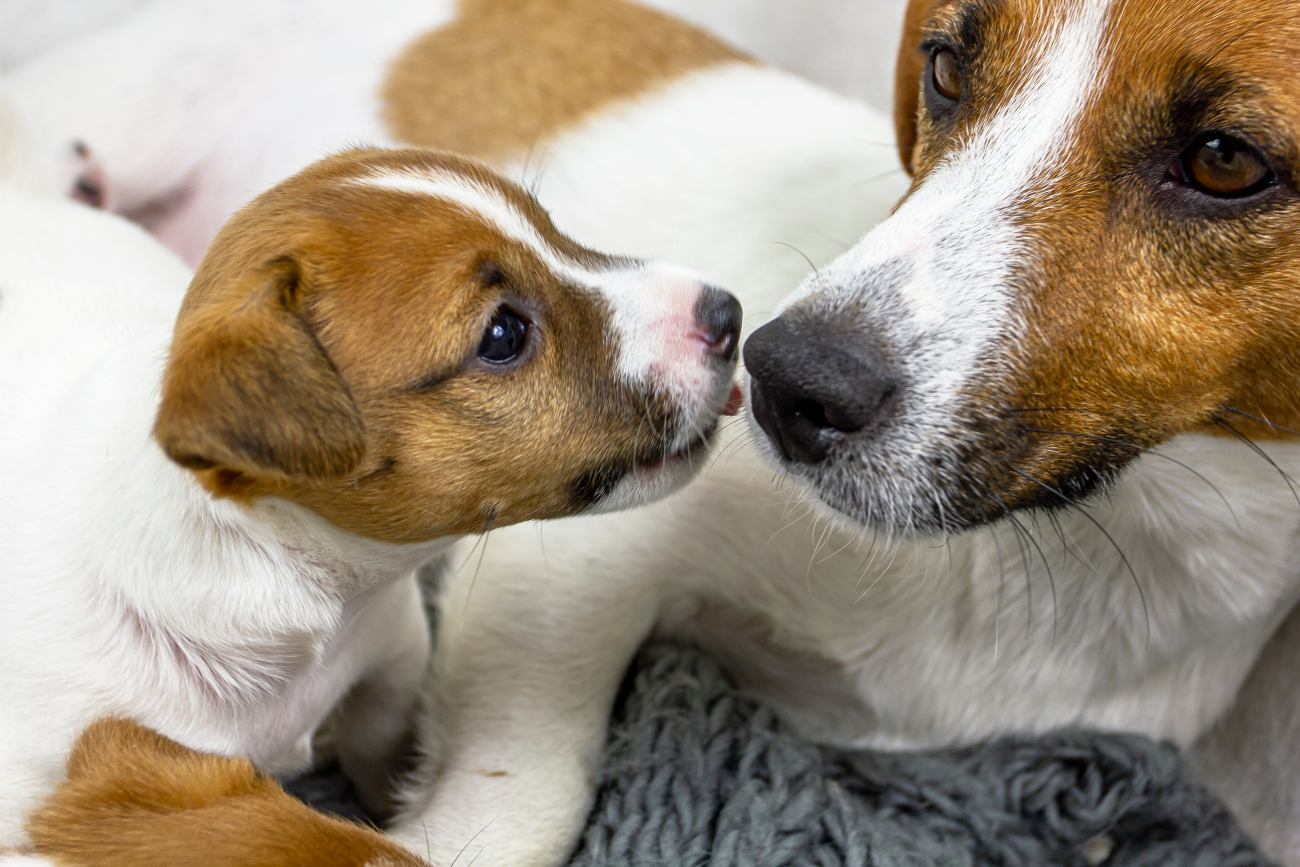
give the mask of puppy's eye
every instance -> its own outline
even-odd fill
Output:
[[[963,93],[964,83],[960,62],[953,50],[942,48],[935,52],[932,58],[932,83],[937,93],[948,100],[955,101],[959,100]]]
[[[1179,165],[1181,179],[1204,194],[1220,198],[1234,198],[1252,195],[1273,183],[1274,175],[1264,158],[1256,148],[1241,139],[1220,133],[1202,135],[1182,156]]]
[[[494,364],[505,364],[517,358],[525,346],[528,330],[527,323],[505,307],[497,309],[485,331],[478,350],[478,357],[484,361]]]

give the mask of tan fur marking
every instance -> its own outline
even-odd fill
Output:
[[[631,99],[690,72],[725,63],[753,62],[731,47],[697,29],[661,13],[624,0],[463,0],[457,20],[415,42],[392,66],[384,89],[385,119],[392,134],[400,141],[486,158],[516,155],[572,126],[597,109],[615,101]]]
[[[914,173],[914,153],[918,144],[918,113],[921,76],[928,67],[928,59],[919,48],[929,21],[940,0],[911,0],[906,11],[900,48],[895,66],[895,90],[893,116],[900,159],[910,175]]]
[[[317,813],[284,792],[274,780],[260,773],[248,761],[198,753],[137,724],[118,719],[105,719],[92,724],[75,744],[67,765],[68,779],[42,808],[29,817],[27,829],[36,853],[66,867],[166,867],[200,863],[208,867],[359,867],[382,864],[388,867],[417,867],[425,863],[376,831]]]

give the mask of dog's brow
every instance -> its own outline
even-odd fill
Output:
[[[926,27],[928,40],[946,39],[953,42],[968,54],[978,52],[990,21],[1003,13],[1004,7],[1002,0],[979,0],[955,7],[948,7],[937,12]]]

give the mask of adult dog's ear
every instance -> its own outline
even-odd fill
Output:
[[[910,0],[906,13],[896,67],[894,95],[894,120],[897,144],[902,162],[909,175],[914,174],[917,143],[921,77],[928,64],[928,59],[920,50],[926,24],[941,0]]]
[[[230,280],[228,272],[200,272],[179,317],[164,378],[161,404],[153,435],[170,458],[190,470],[225,470],[212,478],[233,482],[244,477],[316,481],[335,480],[356,468],[365,450],[365,424],[352,394],[304,316],[303,299],[308,290],[302,270],[294,258],[279,258],[236,280],[233,286],[200,286],[198,280]]]

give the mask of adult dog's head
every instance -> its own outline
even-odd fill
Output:
[[[1155,0],[912,0],[898,66],[896,121],[900,150],[915,183],[893,214],[860,244],[807,282],[746,346],[754,414],[781,466],[806,480],[825,503],[854,520],[918,533],[978,525],[1020,508],[1061,506],[1105,486],[1145,449],[1185,432],[1254,437],[1289,436],[1300,421],[1300,67],[1292,57],[1300,36],[1300,6],[1279,0],[1169,4]]]

